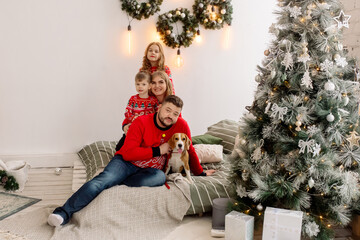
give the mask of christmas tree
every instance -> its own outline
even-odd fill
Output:
[[[269,28],[273,39],[264,53],[265,57],[258,69],[259,74],[255,78],[258,85],[252,106],[246,108],[249,112],[242,117],[238,143],[235,147],[232,166],[233,175],[231,180],[235,182],[238,198],[232,209],[259,217],[263,216],[265,206],[303,211],[302,235],[311,239],[329,239],[334,235],[333,227],[337,225],[345,226],[350,222],[354,206],[360,195],[359,186],[359,168],[360,158],[359,137],[359,76],[355,59],[349,57],[342,43],[342,29],[349,26],[350,16],[345,14],[339,1],[335,0],[279,0],[278,21]]]

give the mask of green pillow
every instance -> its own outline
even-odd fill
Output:
[[[221,138],[207,134],[202,135],[194,136],[192,138],[192,142],[194,145],[197,144],[221,144],[222,140]]]
[[[222,139],[221,145],[223,145],[223,152],[226,154],[231,154],[234,148],[236,135],[238,136],[240,123],[237,121],[226,119],[225,120],[219,121],[219,122],[208,127],[208,131],[204,134],[208,134]]]

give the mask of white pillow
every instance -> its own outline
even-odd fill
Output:
[[[195,144],[197,145],[193,145],[201,163],[208,163],[221,162],[223,159],[223,147],[222,145],[204,144]]]

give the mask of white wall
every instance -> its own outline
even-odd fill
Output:
[[[121,134],[121,123],[128,98],[135,93],[134,84],[134,76],[140,67],[144,50],[148,43],[154,40],[156,16],[140,21],[132,20],[134,53],[130,57],[126,52],[126,29],[128,24],[126,14],[121,9],[119,0],[0,0],[0,155],[25,154],[51,154],[76,152],[85,144],[98,140],[117,140]],[[260,64],[269,38],[268,28],[276,19],[272,13],[275,8],[276,0],[233,0],[234,11],[231,32],[231,46],[227,50],[223,48],[224,30],[200,30],[204,40],[200,45],[195,43],[188,48],[181,49],[185,64],[178,70],[171,61],[175,56],[177,51],[165,46],[167,63],[172,71],[176,92],[184,101],[183,117],[187,120],[194,135],[204,133],[209,125],[226,118],[238,120],[245,111],[244,107],[251,104],[255,87],[256,64]],[[161,7],[161,13],[179,7],[192,8],[193,0],[165,0]]]

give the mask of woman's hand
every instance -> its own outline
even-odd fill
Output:
[[[215,173],[217,171],[214,169],[210,169],[205,171],[207,177],[208,176],[209,176]]]
[[[124,134],[127,135],[128,130],[131,124],[132,123],[125,125],[123,128]]]

